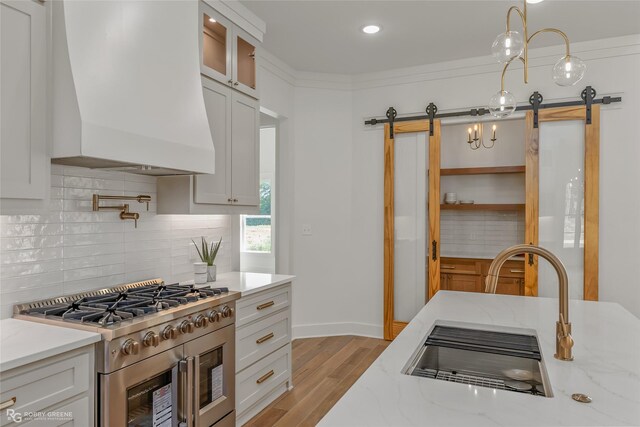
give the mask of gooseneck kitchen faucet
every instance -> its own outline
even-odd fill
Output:
[[[526,253],[538,255],[549,261],[554,268],[558,276],[559,288],[559,319],[556,323],[556,352],[553,356],[557,359],[567,361],[573,360],[572,353],[572,349],[574,342],[571,336],[571,323],[569,322],[568,303],[568,276],[565,267],[558,257],[548,250],[539,246],[526,244],[520,244],[508,248],[499,253],[491,263],[486,279],[485,293],[496,293],[500,270],[505,262],[510,258],[515,255]]]

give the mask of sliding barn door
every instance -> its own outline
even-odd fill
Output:
[[[388,340],[395,338],[432,295],[439,289],[439,222],[440,196],[439,179],[440,157],[440,122],[435,120],[432,133],[428,120],[395,123],[392,138],[390,124],[385,124],[384,163],[384,337]]]
[[[590,121],[585,106],[543,109],[539,110],[537,128],[534,122],[534,112],[528,111],[526,118],[526,242],[548,248],[559,257],[567,269],[569,280],[569,296],[573,299],[598,300],[599,190],[599,141],[600,105],[592,105]],[[556,273],[546,261],[539,263],[538,257],[528,255],[525,264],[525,295],[536,296],[558,296],[558,285]]]

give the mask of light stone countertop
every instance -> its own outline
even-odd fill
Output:
[[[264,273],[238,272],[228,272],[226,273],[218,274],[215,282],[208,282],[201,286],[220,287],[227,287],[231,291],[235,291],[240,292],[242,297],[273,288],[292,281],[296,276]],[[181,283],[193,283],[193,280]]]
[[[9,318],[0,321],[0,372],[4,372],[27,364],[35,362],[85,346],[101,341],[101,334],[69,328],[49,325],[41,323]]]
[[[640,425],[640,320],[617,304],[571,300],[569,314],[575,345],[573,349],[574,362],[555,360],[555,323],[558,317],[558,299],[440,291],[419,313],[320,422],[320,426],[557,426],[585,426]],[[437,320],[534,329],[537,333],[554,397],[549,398],[410,376],[401,372]],[[594,400],[589,405],[571,400],[572,393],[585,393]]]

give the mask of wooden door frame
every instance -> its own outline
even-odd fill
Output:
[[[384,302],[383,319],[384,339],[392,340],[403,330],[407,323],[394,320],[394,259],[395,229],[394,190],[395,168],[395,142],[390,133],[390,124],[386,123],[384,127],[384,289],[383,294]],[[430,239],[436,242],[436,248],[439,243],[440,237],[440,184],[440,138],[441,132],[439,120],[434,120],[433,135],[428,135],[429,153],[429,191],[428,210]],[[429,262],[428,278],[429,282],[428,293],[430,299],[440,287],[439,280],[440,274],[439,253],[436,254],[435,261],[430,253],[432,245],[428,245],[427,251]],[[430,132],[430,120],[417,120],[393,124],[394,135],[406,133]]]
[[[538,111],[538,122],[584,120],[585,124],[584,151],[585,149],[584,172],[585,189],[584,194],[584,291],[584,300],[598,301],[599,247],[599,168],[600,134],[600,105],[596,104],[591,106],[591,124],[586,124],[586,106],[578,106],[544,109]],[[526,167],[525,179],[526,195],[526,217],[525,242],[538,245],[539,239],[539,128],[534,126],[534,114],[531,110],[526,115],[525,139]],[[529,258],[525,262],[525,296],[538,296],[538,257],[533,255],[533,265],[528,264]]]

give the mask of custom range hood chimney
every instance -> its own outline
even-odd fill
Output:
[[[206,113],[201,84],[198,15],[198,2],[174,0],[151,1],[129,0],[61,0],[53,2],[53,111],[52,115],[53,127],[52,162],[67,165],[114,169],[150,175],[166,175],[200,173],[214,173],[215,153]]]

